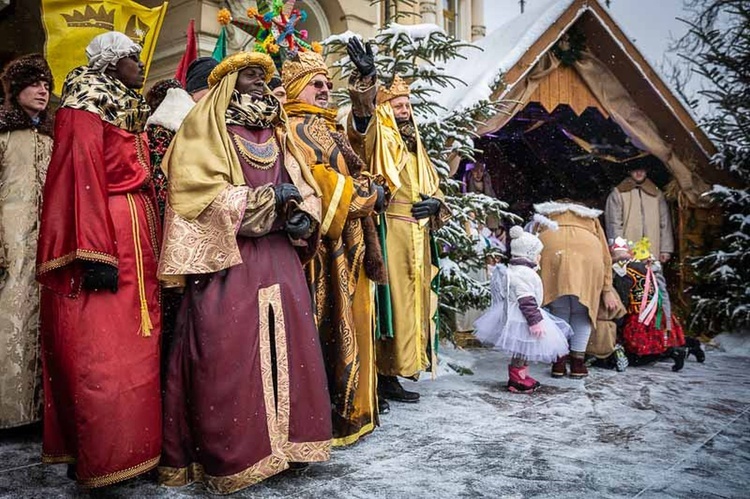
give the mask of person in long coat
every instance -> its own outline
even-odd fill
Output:
[[[274,63],[266,54],[241,52],[224,59],[209,75],[210,90],[183,121],[162,164],[169,179],[164,244],[158,273],[167,285],[183,281],[185,294],[176,324],[174,343],[168,359],[165,394],[164,442],[159,481],[168,486],[182,486],[194,481],[204,482],[210,492],[230,494],[281,472],[295,464],[328,460],[332,436],[330,402],[323,359],[303,266],[317,250],[321,208],[318,187],[291,139],[283,109],[265,85],[273,75]]]
[[[544,286],[544,306],[549,308],[550,312],[570,324],[574,334],[570,340],[570,356],[561,357],[552,365],[552,377],[561,377],[568,374],[567,368],[570,363],[569,377],[582,378],[589,374],[583,361],[591,333],[597,322],[597,315],[601,299],[608,310],[616,310],[618,303],[612,283],[612,262],[604,231],[598,219],[603,212],[566,200],[557,202],[547,202],[534,205],[535,211],[549,222],[538,225],[538,235],[544,246],[541,256],[541,275]]]
[[[336,110],[328,107],[332,85],[325,62],[318,53],[307,51],[285,61],[282,67],[282,80],[288,99],[283,106],[289,117],[292,136],[321,189],[323,218],[321,226],[321,245],[315,257],[307,266],[308,281],[312,290],[315,316],[323,346],[332,401],[334,446],[350,445],[371,432],[379,423],[376,390],[375,345],[375,315],[373,281],[385,282],[385,269],[373,215],[382,211],[385,205],[385,192],[378,180],[366,174],[366,166],[351,146],[343,129],[336,121]]]
[[[52,75],[47,63],[41,55],[29,55],[18,58],[6,66],[1,76],[6,101],[0,111],[0,428],[8,428],[36,422],[41,418],[41,366],[38,324],[39,314],[39,289],[35,279],[36,248],[43,187],[52,150],[52,124],[48,109]]]
[[[142,96],[136,92],[144,83],[144,65],[139,59],[141,47],[120,32],[108,32],[94,38],[86,49],[88,64],[71,71],[66,78],[56,119],[55,142],[45,186],[37,258],[37,280],[42,284],[41,315],[45,407],[44,412],[43,463],[71,463],[70,472],[84,488],[104,487],[142,474],[156,467],[161,453],[161,394],[159,372],[161,313],[157,268],[160,227],[144,126],[150,110]]]

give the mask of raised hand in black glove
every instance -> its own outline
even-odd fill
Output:
[[[412,207],[412,214],[414,218],[419,219],[429,218],[439,212],[441,203],[438,199],[421,194],[422,201],[415,203]]]
[[[284,229],[292,239],[303,239],[310,235],[312,227],[312,222],[309,215],[306,213],[301,211],[297,211],[291,215],[285,223]]]
[[[82,287],[88,291],[107,290],[116,293],[118,289],[118,269],[110,265],[98,262],[85,261],[83,264],[84,269]]]
[[[373,189],[377,192],[377,196],[374,208],[377,213],[382,213],[385,205],[385,192],[384,188],[380,185],[376,184],[372,184]]]
[[[347,52],[354,65],[355,65],[361,76],[365,77],[374,76],[376,72],[375,60],[370,43],[368,42],[363,45],[359,38],[355,36],[352,36],[347,44]]]
[[[283,208],[289,201],[294,200],[302,204],[303,199],[296,186],[289,183],[280,183],[282,184],[273,185],[277,212]]]

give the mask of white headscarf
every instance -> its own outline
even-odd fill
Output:
[[[135,55],[139,55],[142,49],[141,46],[132,41],[128,36],[120,32],[113,31],[98,35],[90,42],[86,49],[86,54],[88,61],[88,66],[96,71],[103,72],[108,68],[116,64],[120,59]]]

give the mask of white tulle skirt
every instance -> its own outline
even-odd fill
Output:
[[[475,337],[486,345],[516,356],[521,356],[530,361],[550,363],[555,361],[559,357],[569,354],[568,338],[573,335],[573,331],[565,321],[541,308],[545,332],[542,338],[537,338],[531,335],[526,319],[517,304],[512,304],[508,307],[507,320],[504,316],[506,312],[504,305],[496,305],[492,307],[481,317],[475,323]]]

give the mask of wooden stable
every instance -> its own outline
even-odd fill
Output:
[[[689,288],[692,276],[691,259],[715,246],[722,221],[721,209],[707,206],[702,195],[713,184],[736,185],[736,179],[711,165],[710,158],[717,150],[677,96],[656,72],[597,0],[553,0],[508,22],[479,42],[486,55],[466,60],[467,69],[452,67],[456,74],[468,74],[469,90],[460,90],[465,95],[474,95],[472,86],[479,88],[494,80],[490,98],[509,102],[508,110],[490,118],[478,132],[482,138],[478,141],[498,196],[507,201],[519,200],[517,211],[527,215],[531,202],[545,201],[544,196],[563,198],[577,185],[570,176],[580,174],[579,180],[588,181],[589,203],[601,208],[609,191],[627,174],[626,164],[631,158],[613,162],[579,147],[582,143],[596,146],[603,142],[622,151],[634,150],[648,157],[633,156],[654,172],[654,179],[666,192],[672,209],[676,244],[676,258],[667,270],[674,301],[684,313],[689,307]],[[469,66],[496,67],[499,75],[491,79],[485,74],[474,77]],[[470,106],[458,93],[454,100],[455,107]],[[463,166],[456,162],[452,165],[458,176]]]

